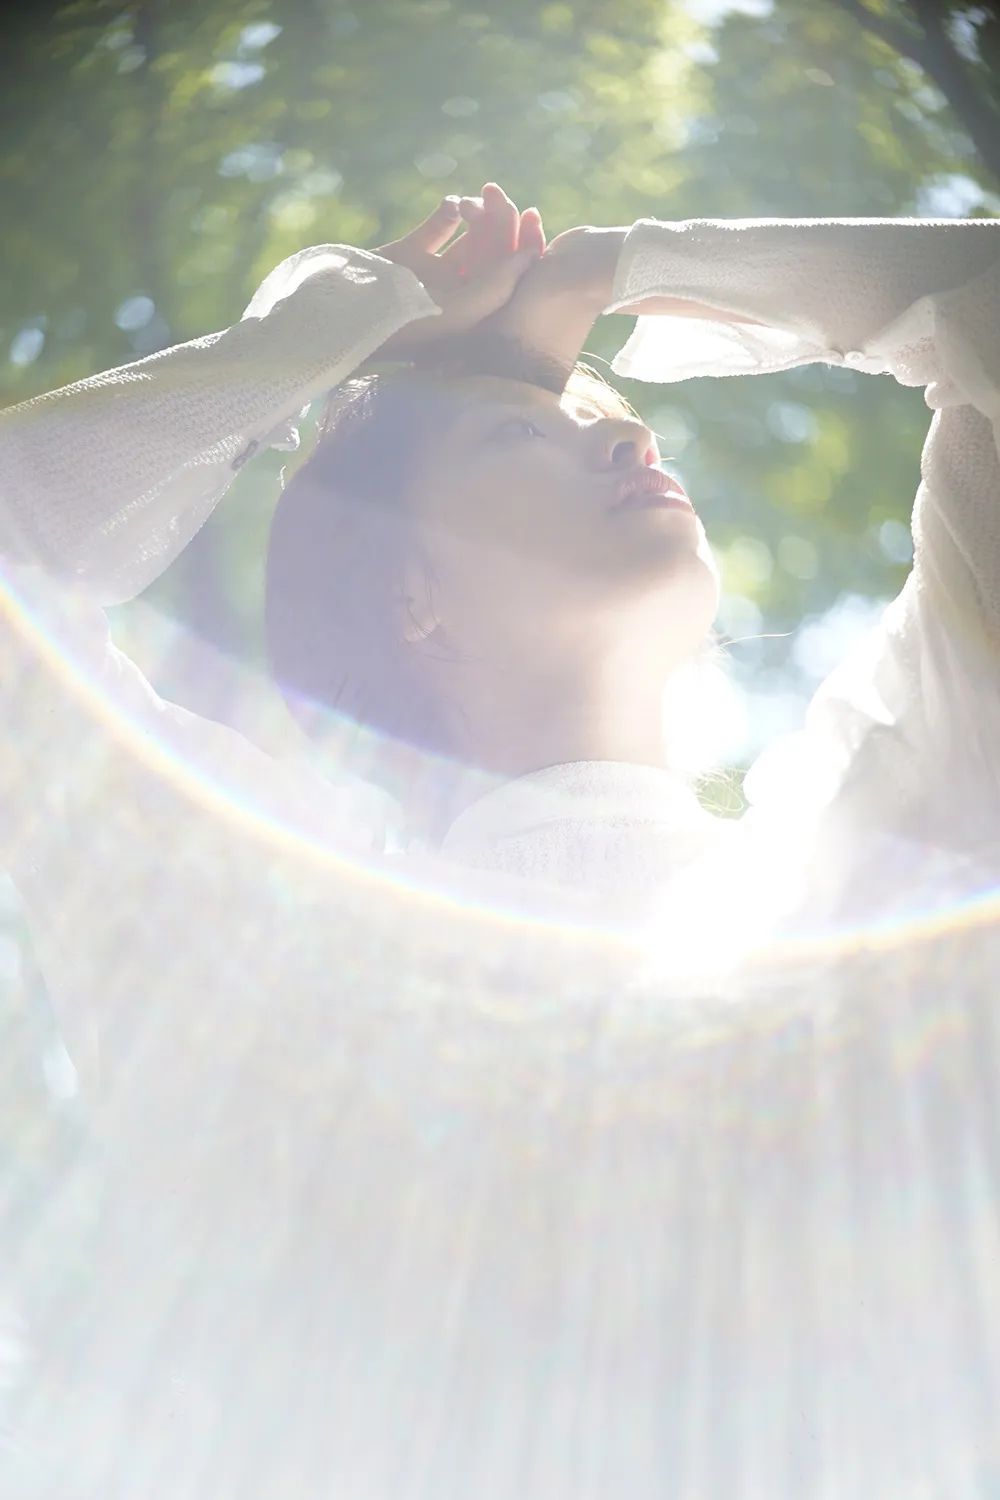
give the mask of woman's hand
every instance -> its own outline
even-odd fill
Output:
[[[593,324],[611,300],[615,271],[627,230],[623,228],[601,229],[582,227],[557,235],[540,258],[526,270],[510,299],[488,319],[488,328],[552,358],[569,371],[578,357]]]
[[[379,351],[393,357],[407,357],[439,339],[463,332],[483,322],[508,303],[524,274],[545,250],[545,239],[537,209],[521,212],[496,184],[487,184],[480,198],[447,197],[425,221],[403,238],[379,248],[376,253],[412,270],[441,309],[441,315],[417,320],[395,334]]]
[[[612,300],[615,274],[628,231],[628,227],[600,228],[580,225],[555,237],[539,260],[527,269],[510,300],[489,319],[489,328],[516,339],[532,349],[548,355],[570,369],[579,356],[596,318],[604,312]],[[681,298],[655,297],[615,310],[630,315],[679,316],[734,323],[748,323],[754,320]]]

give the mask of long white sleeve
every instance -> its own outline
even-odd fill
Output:
[[[337,384],[402,326],[440,310],[410,271],[370,253],[344,246],[318,246],[296,254],[267,277],[238,325],[36,398],[0,413],[0,499],[5,533],[2,549],[86,585],[107,605],[135,596],[176,557],[209,515],[243,461],[270,441],[287,437],[289,425],[315,397]]]
[[[954,291],[994,268],[1000,258],[1000,225],[990,220],[823,219],[763,220],[663,222],[640,220],[628,234],[617,269],[611,309],[659,295],[690,300],[756,320],[746,325],[707,324],[689,318],[640,318],[634,334],[614,362],[618,372],[649,380],[679,380],[702,374],[766,373],[821,359],[856,354],[924,297]]]
[[[371,799],[352,785],[338,785],[292,761],[277,761],[234,731],[159,699],[134,665],[112,646],[101,605],[131,597],[168,565],[203,523],[246,456],[274,436],[288,440],[290,424],[314,396],[335,385],[405,323],[438,310],[412,273],[361,250],[322,245],[285,261],[264,283],[239,326],[43,396],[0,414],[0,492],[6,559],[0,611],[0,705],[5,729],[0,767],[0,862],[19,887],[64,1024],[95,1008],[105,1015],[146,1002],[168,955],[182,939],[201,987],[230,959],[204,889],[224,876],[234,839],[226,824],[276,831],[273,838],[364,851],[381,847]],[[262,868],[255,919],[267,929],[268,880]],[[215,873],[195,853],[215,849]]]
[[[813,221],[636,225],[626,241],[615,288],[616,306],[655,294],[687,298],[756,319],[756,326],[644,317],[616,362],[617,370],[644,379],[680,379],[699,374],[765,373],[819,360],[924,385],[935,414],[923,455],[922,480],[914,511],[915,561],[908,583],[864,652],[833,675],[812,704],[805,733],[765,754],[747,783],[757,804],[789,814],[835,800],[839,817],[907,839],[982,855],[1000,844],[1000,781],[995,750],[1000,740],[1000,359],[1000,223],[992,221]]]

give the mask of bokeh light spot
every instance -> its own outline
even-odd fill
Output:
[[[454,156],[444,152],[431,152],[416,158],[414,163],[417,169],[423,176],[433,179],[446,177],[456,170],[458,162]]]
[[[114,321],[119,328],[127,332],[133,332],[145,327],[154,316],[155,306],[151,298],[143,294],[139,294],[124,300],[117,309],[114,315]]]
[[[460,95],[445,100],[441,107],[442,112],[454,118],[464,118],[475,114],[479,109],[479,102],[470,96]]]
[[[890,563],[901,565],[911,562],[913,557],[913,542],[911,530],[905,523],[891,518],[878,527],[878,543],[883,554]]]
[[[786,535],[780,539],[777,550],[778,562],[782,569],[791,576],[801,580],[811,580],[817,576],[819,567],[819,556],[817,548],[810,541],[795,535]]]
[[[23,368],[33,363],[41,353],[45,342],[44,331],[38,327],[30,327],[21,330],[12,341],[9,353],[10,362],[18,367]]]

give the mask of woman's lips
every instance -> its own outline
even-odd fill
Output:
[[[631,471],[618,482],[613,509],[679,509],[694,514],[694,508],[682,486],[673,477],[658,469],[650,467],[643,467]]]

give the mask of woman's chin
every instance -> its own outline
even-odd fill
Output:
[[[706,544],[692,549],[678,549],[663,560],[663,566],[658,579],[658,591],[670,620],[671,632],[690,637],[693,642],[701,642],[710,631],[718,611],[721,593],[718,569],[713,555]]]
[[[677,515],[682,524],[658,529],[642,538],[641,542],[629,549],[630,554],[625,562],[625,571],[630,572],[637,588],[646,585],[658,588],[667,583],[674,583],[686,592],[692,590],[701,597],[711,597],[717,606],[720,589],[719,570],[701,524],[697,519]]]

